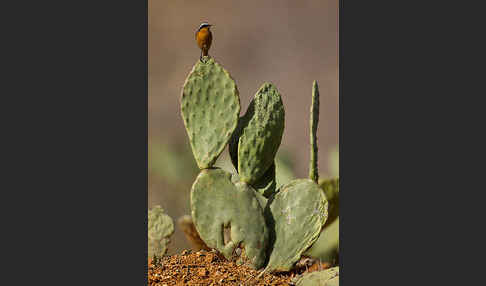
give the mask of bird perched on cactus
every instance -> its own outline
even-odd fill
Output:
[[[212,34],[210,30],[210,28],[212,25],[206,22],[201,23],[201,24],[196,32],[195,37],[198,45],[201,50],[201,54],[200,59],[202,60],[203,55],[204,56],[208,56],[208,52],[211,46],[212,40]]]

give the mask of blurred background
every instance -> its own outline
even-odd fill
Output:
[[[266,80],[275,84],[281,94],[285,109],[285,129],[281,145],[277,155],[277,183],[282,184],[294,178],[308,177],[309,153],[309,123],[312,83],[314,79],[318,81],[320,93],[320,118],[318,130],[319,162],[320,178],[338,176],[338,0],[264,1],[255,0],[229,1],[149,0],[149,22],[148,27],[149,51],[149,180],[148,206],[161,205],[176,223],[180,216],[190,214],[189,203],[190,188],[199,172],[192,153],[181,116],[179,102],[184,81],[199,57],[200,51],[195,41],[195,32],[201,22],[206,21],[212,24],[213,41],[209,54],[231,74],[238,87],[241,103],[241,114],[245,113],[251,98]],[[176,253],[190,246],[177,226],[171,241],[168,254]],[[226,149],[215,164],[231,172],[235,172]]]

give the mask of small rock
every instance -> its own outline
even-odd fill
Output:
[[[215,256],[211,254],[207,256],[206,257],[206,263],[211,263],[215,260]]]
[[[181,254],[184,255],[186,255],[190,254],[190,251],[186,249],[184,250],[183,250]]]
[[[207,269],[203,268],[202,268],[200,269],[199,269],[197,273],[198,273],[199,276],[206,276],[208,273]]]

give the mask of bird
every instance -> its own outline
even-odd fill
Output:
[[[211,46],[212,40],[212,34],[210,30],[210,28],[212,25],[206,22],[202,22],[196,32],[195,35],[196,40],[198,45],[201,50],[201,54],[200,59],[202,61],[203,56],[208,56],[208,52]]]

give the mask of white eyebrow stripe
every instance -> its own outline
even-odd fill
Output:
[[[198,29],[200,29],[205,26],[209,26],[209,24],[210,23],[205,22],[201,23],[201,24]]]

